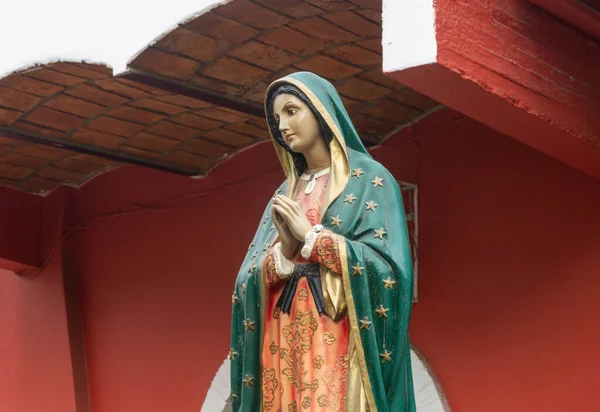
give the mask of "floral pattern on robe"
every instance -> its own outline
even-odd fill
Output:
[[[336,322],[325,315],[319,316],[312,294],[305,277],[300,277],[289,315],[281,312],[275,307],[285,284],[285,279],[280,279],[275,270],[272,247],[265,260],[268,287],[267,312],[262,350],[262,403],[265,411],[282,412],[313,412],[322,411],[341,412],[345,411],[346,392],[349,362],[348,353],[350,329],[347,315]],[[300,180],[292,198],[301,206],[311,224],[315,225],[321,221],[321,208],[330,175],[324,175],[316,179],[316,184],[311,194],[305,194],[304,189],[308,182]],[[319,233],[311,255],[310,261],[324,265],[336,273],[341,273],[341,268],[336,237],[329,231],[324,229]],[[309,263],[298,254],[293,263]]]

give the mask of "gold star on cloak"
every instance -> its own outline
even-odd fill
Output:
[[[383,188],[383,179],[377,176],[370,182],[373,183],[374,187],[375,188],[379,186],[382,186]]]
[[[387,350],[384,350],[384,353],[380,354],[382,364],[386,362],[392,362],[392,357],[391,359],[392,352],[388,352]]]
[[[370,326],[373,323],[368,320],[368,317],[364,317],[363,319],[359,320],[361,324],[360,328],[361,330],[364,329],[368,330]]]
[[[384,308],[383,305],[380,305],[376,312],[378,314],[379,318],[388,318],[387,313],[389,310],[388,308]]]
[[[364,171],[360,168],[357,168],[352,170],[352,176],[358,178],[360,178],[363,173],[364,175]]]
[[[352,204],[353,201],[357,199],[355,195],[353,194],[349,194],[351,195],[345,195],[344,202],[347,203]]]
[[[383,237],[386,233],[384,229],[385,228],[381,228],[374,231],[375,233],[375,237],[380,239],[383,240]]]
[[[251,319],[245,319],[247,320],[243,321],[245,328],[246,331],[253,331],[256,329],[254,328],[255,322],[250,320]]]
[[[253,271],[257,268],[257,266],[255,262],[252,262],[248,270],[249,273]]]
[[[254,386],[254,377],[247,375],[243,381],[244,385],[245,383],[246,388],[248,388],[252,386]]]
[[[244,293],[246,293],[247,288],[247,284],[245,281],[242,285],[243,294]]]
[[[358,262],[356,265],[352,267],[353,271],[353,275],[358,275],[362,276],[362,273],[364,269]]]
[[[239,297],[234,294],[232,296],[232,304],[235,304],[238,300],[239,302]]]
[[[237,395],[232,392],[230,394],[230,400],[233,401],[237,398]]]
[[[375,209],[379,206],[373,201],[367,201],[369,202],[365,202],[366,208],[366,210],[370,210],[375,211]]]
[[[388,278],[382,280],[385,286],[384,285],[384,289],[388,289],[393,290],[394,286],[394,283],[395,285],[396,281],[392,280],[390,276],[388,276]]]
[[[342,222],[342,221],[339,217],[339,215],[335,217],[331,217],[331,225],[334,226],[340,227],[340,225]]]
[[[230,360],[235,360],[236,356],[239,354],[232,349],[234,348],[231,348],[229,354]]]

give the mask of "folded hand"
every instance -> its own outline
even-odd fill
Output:
[[[273,208],[276,214],[284,221],[294,238],[303,243],[308,232],[312,229],[312,225],[298,204],[286,196],[279,195],[274,198],[273,204]]]

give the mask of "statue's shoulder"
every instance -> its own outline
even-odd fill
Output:
[[[380,177],[385,178],[393,178],[392,174],[380,163],[367,154],[348,149],[348,154],[350,165],[351,173],[353,169],[362,169],[363,172],[370,175],[373,174]]]

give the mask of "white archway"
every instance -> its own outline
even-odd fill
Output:
[[[433,375],[424,358],[413,349],[411,349],[411,358],[412,362],[414,386],[418,412],[448,412],[450,411],[442,391],[436,379]],[[228,400],[230,393],[230,373],[229,360],[227,357],[216,374],[210,387],[201,410],[201,412],[232,412],[231,406]]]
[[[22,0],[1,3],[0,12],[3,18],[0,28],[0,35],[3,40],[0,44],[0,79],[14,71],[41,64],[59,61],[83,61],[108,65],[113,68],[115,75],[125,71],[128,62],[138,51],[147,47],[149,42],[172,30],[179,22],[188,20],[230,0],[178,0],[173,2],[140,0],[107,0],[96,6],[82,6],[79,0]]]

